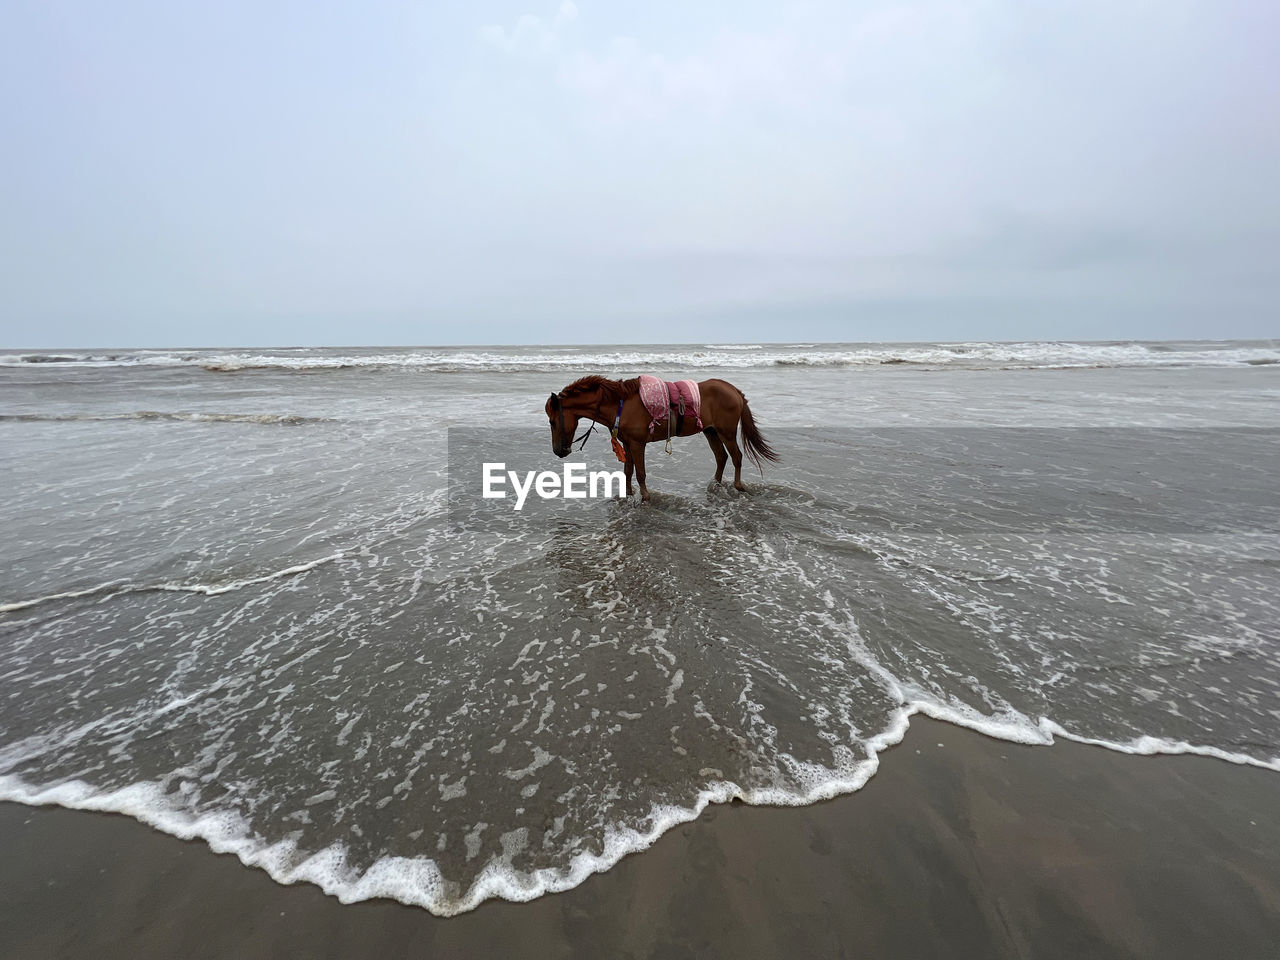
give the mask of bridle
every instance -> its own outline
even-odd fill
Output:
[[[579,452],[584,448],[587,440],[598,424],[598,419],[605,395],[605,391],[601,390],[595,411],[590,418],[591,422],[586,431],[579,436],[574,438],[570,443],[570,449],[575,444],[579,444],[578,448]],[[561,437],[565,431],[563,397],[563,391],[557,394],[560,401],[560,406],[558,412],[558,424]],[[614,433],[615,437],[620,421],[623,399],[620,399],[614,425]]]
[[[591,419],[591,423],[587,430],[578,437],[573,438],[569,445],[572,450],[573,444],[579,444],[578,448],[579,452],[583,449],[587,440],[595,428],[604,397],[604,391],[601,390],[597,406]],[[563,391],[557,394],[560,401],[558,413],[558,424],[561,437],[565,432],[563,397]]]

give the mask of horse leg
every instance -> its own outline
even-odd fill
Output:
[[[627,498],[633,495],[633,490],[632,479],[635,462],[634,446],[628,442],[626,445],[626,459],[624,465],[624,472],[626,484],[625,494]]]
[[[632,444],[631,451],[634,455],[636,477],[640,487],[642,503],[650,501],[650,496],[646,486],[645,455],[645,443],[643,441]]]
[[[741,480],[741,471],[742,455],[736,440],[736,436],[731,436],[724,439],[724,444],[727,448],[733,462],[735,472],[733,485],[736,490],[745,491],[746,489]]]
[[[728,454],[714,427],[708,427],[703,431],[716,460],[716,470],[714,482],[718,484],[722,482],[723,472],[728,459]]]

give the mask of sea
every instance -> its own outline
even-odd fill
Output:
[[[311,882],[346,903],[384,896],[449,916],[496,897],[520,901],[571,888],[720,802],[800,806],[864,788],[919,714],[1046,749],[1063,737],[1133,754],[1190,753],[1280,770],[1280,340],[1207,342],[835,343],[406,348],[5,351],[0,360],[0,799],[125,814],[178,837],[198,838],[285,883]],[[524,512],[480,498],[479,460],[557,471],[544,402],[583,374],[727,380],[741,389],[780,463],[744,467],[745,494],[712,482],[714,456],[700,435],[647,449],[649,504],[598,496]],[[604,429],[568,458],[594,469],[618,469]]]

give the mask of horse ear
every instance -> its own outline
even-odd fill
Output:
[[[550,396],[549,403],[551,409],[555,410],[560,408],[561,403],[560,398],[554,391]]]

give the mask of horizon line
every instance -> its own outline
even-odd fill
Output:
[[[1137,338],[1091,339],[1056,338],[1044,339],[937,339],[910,338],[895,340],[773,340],[756,339],[739,341],[724,340],[715,345],[705,339],[684,341],[585,341],[574,343],[521,343],[517,342],[388,344],[384,343],[342,344],[277,344],[265,345],[243,344],[145,346],[137,345],[36,347],[0,347],[2,353],[76,351],[111,351],[134,350],[161,351],[256,350],[331,350],[364,349],[413,350],[448,349],[521,348],[649,347],[782,346],[790,345],[823,346],[915,344],[1036,344],[1059,343],[1090,344],[1195,343],[1276,342],[1280,337],[1242,337],[1202,338]]]

